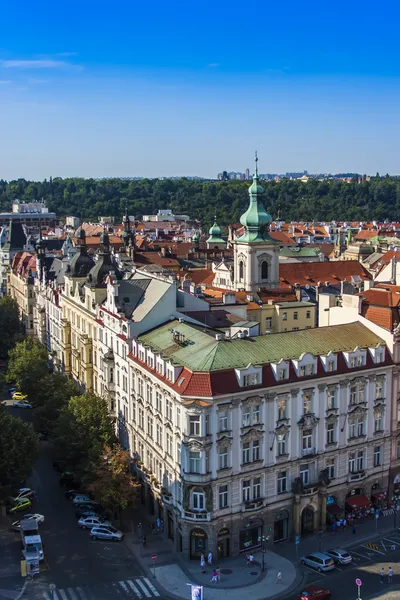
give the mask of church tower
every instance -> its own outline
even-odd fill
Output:
[[[241,216],[240,221],[244,228],[244,233],[233,241],[234,251],[234,274],[236,290],[257,291],[261,288],[274,288],[279,287],[279,243],[270,237],[268,229],[273,218],[265,210],[262,203],[262,197],[264,190],[259,183],[257,162],[258,158],[256,153],[255,173],[252,184],[249,189],[250,202],[247,211]]]

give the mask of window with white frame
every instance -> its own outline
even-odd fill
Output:
[[[252,442],[252,462],[260,460],[260,440],[256,440]]]
[[[308,414],[312,412],[312,392],[304,392],[303,395],[303,414]]]
[[[143,363],[145,360],[145,350],[141,347],[139,350],[139,358]]]
[[[281,380],[286,380],[288,377],[288,369],[285,367],[281,367],[279,368],[278,369],[278,380],[283,381]]]
[[[259,384],[259,373],[254,373],[250,374],[245,374],[243,377],[243,386],[245,387],[254,386]]]
[[[219,415],[219,430],[220,432],[229,430],[228,429],[228,413],[226,412],[221,412]]]
[[[181,411],[179,406],[177,406],[176,409],[176,426],[179,431],[181,427]]]
[[[375,446],[374,449],[373,461],[374,467],[377,467],[381,465],[381,446],[379,445],[380,446]]]
[[[242,445],[242,462],[243,464],[248,463],[250,462],[250,458],[251,454],[250,453],[251,451],[250,446],[250,442],[244,442]]]
[[[327,408],[330,409],[334,409],[337,407],[336,404],[336,389],[332,388],[327,390]]]
[[[374,433],[379,432],[383,430],[383,416],[382,412],[378,410],[379,411],[375,411],[374,416]]]
[[[200,474],[201,472],[201,456],[199,451],[190,451],[189,454],[189,472],[191,473],[195,473]]]
[[[172,401],[168,399],[166,399],[166,418],[170,421],[172,421],[173,411],[172,405]]]
[[[306,486],[309,484],[310,480],[310,476],[309,465],[307,464],[302,464],[304,465],[300,465],[300,478],[302,482],[303,485]]]
[[[301,377],[310,376],[315,374],[315,370],[314,363],[310,363],[310,364],[300,366],[299,372],[300,376]]]
[[[142,379],[140,378],[138,378],[138,395],[142,398],[144,399],[144,383]]]
[[[178,465],[181,465],[181,443],[178,441],[176,444],[176,458]]]
[[[169,382],[173,382],[174,380],[174,373],[173,369],[169,368],[167,368],[167,372],[166,373],[167,379]]]
[[[279,494],[286,493],[288,488],[288,472],[286,471],[279,471],[277,475],[277,493]]]
[[[357,416],[352,418],[350,422],[350,438],[352,438],[359,437],[364,435],[365,423],[365,419],[363,415],[359,415]]]
[[[283,420],[287,418],[287,403],[286,399],[280,399],[277,401],[278,411],[278,421]]]
[[[167,431],[166,436],[166,451],[168,455],[172,457],[173,453],[173,438],[171,433]]]
[[[384,358],[384,352],[382,351],[376,351],[375,358],[375,363],[379,363],[383,362]]]
[[[219,509],[222,509],[228,507],[228,485],[224,485],[219,487],[218,491],[219,501]]]
[[[218,465],[219,469],[224,469],[228,468],[228,447],[226,446],[220,446],[218,450]]]
[[[195,510],[204,510],[205,508],[205,496],[204,492],[197,491],[193,491],[192,494],[192,509]]]
[[[333,372],[335,369],[335,361],[331,359],[327,360],[327,371],[329,372]]]
[[[245,407],[243,410],[243,425],[241,426],[245,427],[257,424],[261,423],[260,422],[260,407],[258,404],[257,406],[251,407]]]
[[[261,477],[257,477],[252,479],[242,481],[242,498],[243,502],[247,502],[256,500],[261,498]]]
[[[308,429],[304,429],[302,433],[302,446],[303,454],[309,454],[312,452],[313,446],[313,439],[312,430]]]
[[[161,448],[162,446],[162,428],[161,423],[157,422],[156,427],[156,442]]]
[[[143,432],[144,430],[144,411],[142,407],[139,407],[138,413],[139,419],[139,427]]]
[[[251,480],[245,480],[243,481],[242,482],[242,501],[245,502],[250,501],[251,497]]]
[[[147,435],[151,438],[149,439],[153,439],[153,420],[149,415],[147,418]]]
[[[278,456],[282,456],[287,454],[287,435],[285,434],[278,434],[277,437],[277,448]]]
[[[375,394],[375,398],[377,399],[381,399],[385,397],[385,388],[384,381],[381,379],[377,379],[376,381]]]
[[[155,397],[156,401],[156,410],[160,412],[162,415],[162,395],[160,392],[156,391]]]
[[[282,315],[282,319],[283,321],[287,321],[287,312],[283,312]]]
[[[332,444],[336,442],[336,424],[333,422],[329,423],[328,421],[327,426],[327,428],[326,433],[327,431],[326,443],[328,444]]]
[[[360,451],[350,453],[349,456],[349,472],[352,473],[356,473],[361,471],[364,470],[364,450],[358,450]]]
[[[365,401],[365,387],[364,383],[361,383],[357,384],[352,384],[350,388],[350,404],[354,405],[355,404],[361,403]]]
[[[326,459],[326,466],[328,473],[328,474],[330,480],[335,479],[336,473],[336,471],[335,458],[334,457]]]
[[[266,317],[266,328],[267,330],[272,328],[272,317]]]
[[[154,357],[149,354],[148,353],[147,360],[147,364],[152,370],[154,367]]]
[[[158,360],[157,359],[156,367],[157,373],[163,375],[163,370],[164,370],[162,361]]]
[[[189,435],[194,436],[200,436],[200,430],[201,432],[200,426],[201,420],[200,415],[191,415],[189,418]]]
[[[147,384],[147,402],[152,405],[153,392],[151,384]]]
[[[260,499],[262,494],[261,493],[261,477],[257,477],[252,479],[252,494],[253,500]]]

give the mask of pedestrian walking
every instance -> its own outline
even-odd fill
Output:
[[[389,566],[388,573],[388,583],[390,584],[392,583],[393,573],[393,569],[390,567]]]
[[[201,570],[202,568],[202,573],[205,573],[205,559],[204,554],[201,554],[200,562]]]
[[[346,532],[347,528],[347,521],[345,518],[343,521],[343,528]]]
[[[157,529],[160,530],[161,528],[161,521],[159,517],[156,521]]]
[[[385,571],[384,573],[384,568],[382,567],[380,571],[380,583],[384,584],[384,577]]]
[[[217,567],[216,569],[217,579],[219,583],[220,579],[221,571],[219,567]]]
[[[352,532],[354,536],[356,533],[356,526],[355,523],[352,527]]]
[[[276,583],[279,584],[280,584],[282,579],[282,575],[281,571],[278,571],[276,578]]]
[[[213,556],[211,550],[208,554],[207,562],[209,566],[213,566],[212,565]]]
[[[335,535],[336,533],[336,526],[337,528],[336,522],[333,522],[332,525],[332,535]]]
[[[214,569],[212,575],[211,583],[212,581],[212,583],[216,583],[218,582],[217,573],[216,569]]]

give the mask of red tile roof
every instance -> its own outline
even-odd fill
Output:
[[[362,299],[361,313],[365,318],[389,331],[393,331],[400,321],[400,286],[381,285],[361,293],[359,295]]]
[[[280,264],[280,276],[281,286],[288,285],[292,286],[298,284],[303,286],[308,284],[315,286],[320,282],[323,284],[328,281],[330,285],[337,284],[341,281],[351,281],[351,276],[359,276],[363,281],[371,279],[371,275],[367,271],[357,260],[351,260],[347,261],[285,263]]]
[[[293,245],[296,243],[295,242],[288,234],[283,231],[272,231],[271,229],[270,234],[271,238],[281,243],[282,244],[289,245]]]
[[[378,232],[373,230],[368,230],[364,229],[360,231],[354,236],[354,241],[366,241],[378,235]]]

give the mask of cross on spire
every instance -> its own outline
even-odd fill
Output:
[[[257,149],[255,152],[255,177],[258,177],[258,160]]]

